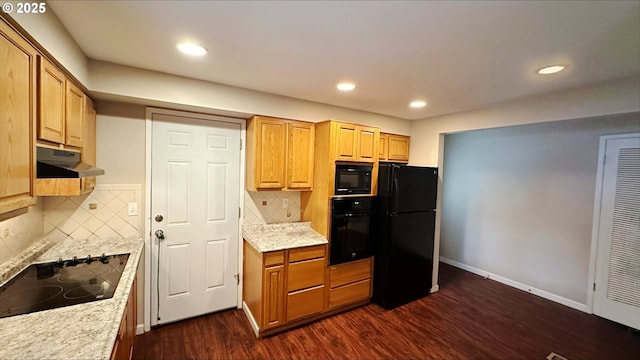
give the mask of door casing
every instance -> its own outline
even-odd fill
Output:
[[[605,164],[606,147],[607,141],[618,139],[623,139],[628,138],[639,137],[640,133],[629,133],[631,134],[609,135],[601,136],[599,144],[598,163],[595,192],[594,211],[592,226],[592,237],[590,254],[587,296],[587,312],[593,314],[594,312],[594,299],[595,293],[593,287],[596,281],[596,264],[600,225],[601,209]],[[604,286],[603,283],[598,286]]]
[[[238,237],[239,241],[238,252],[238,270],[240,282],[238,287],[237,304],[237,308],[242,308],[242,292],[243,270],[242,266],[243,252],[241,230],[243,223],[244,205],[245,171],[246,120],[241,118],[237,118],[225,116],[221,116],[151,107],[147,107],[145,121],[145,193],[144,216],[144,281],[144,325],[143,329],[137,328],[137,334],[143,333],[151,330],[151,315],[152,308],[151,303],[152,299],[151,288],[151,263],[152,259],[151,236],[151,221],[153,220],[151,214],[151,170],[152,138],[152,118],[154,114],[160,114],[195,118],[205,120],[230,122],[240,124],[241,130],[240,138],[242,145],[240,151],[240,173],[239,202],[240,210],[238,226]]]

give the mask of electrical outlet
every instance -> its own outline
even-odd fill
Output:
[[[284,208],[288,208],[288,198],[283,198],[282,201],[282,207]]]
[[[133,202],[132,203],[128,203],[128,216],[135,216],[138,214],[137,207],[137,203]]]
[[[96,210],[97,208],[97,203],[90,203],[89,205],[89,209],[92,210]]]
[[[267,201],[265,200],[262,201],[262,206],[266,206],[267,205]]]
[[[2,233],[2,238],[5,239],[9,237],[10,235],[10,230],[9,228],[5,228]]]

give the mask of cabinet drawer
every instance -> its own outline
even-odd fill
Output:
[[[264,254],[264,266],[266,267],[276,265],[280,265],[284,263],[284,251],[274,251],[272,252],[268,252]]]
[[[319,245],[315,246],[310,246],[299,248],[289,250],[289,263],[298,261],[311,259],[325,257],[325,245]]]
[[[371,258],[344,264],[336,265],[330,267],[330,287],[333,288],[337,287],[357,281],[371,278]]]
[[[329,304],[329,308],[332,309],[340,306],[349,304],[357,301],[364,300],[370,297],[370,293],[371,283],[370,279],[367,279],[339,287],[330,290]]]
[[[294,320],[319,313],[323,311],[324,285],[319,286],[294,292],[288,294],[287,301],[287,322]]]
[[[325,264],[325,258],[318,258],[320,259],[307,260],[293,263],[289,263],[288,268],[287,291],[289,292],[324,284]]]

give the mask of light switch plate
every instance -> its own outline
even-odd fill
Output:
[[[137,207],[137,203],[133,202],[134,203],[128,203],[128,216],[135,216],[138,214]]]
[[[288,208],[288,198],[283,198],[282,205],[283,208]]]

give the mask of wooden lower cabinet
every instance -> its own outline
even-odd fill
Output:
[[[371,279],[366,279],[335,288],[330,289],[329,304],[329,308],[332,309],[351,303],[366,299],[370,297],[371,289]]]
[[[323,311],[324,303],[324,293],[325,289],[324,285],[320,285],[311,288],[288,293],[287,298],[287,315],[286,317],[288,322],[302,318],[320,313]]]
[[[368,258],[362,260],[336,265],[330,267],[329,309],[334,309],[348,304],[367,299],[371,297],[372,289],[371,277],[373,262],[372,258]]]
[[[367,302],[371,295],[372,258],[335,266],[327,267],[327,244],[261,253],[245,240],[244,245],[244,261],[243,300],[245,309],[257,336],[269,335],[349,308]]]
[[[134,280],[127,303],[125,312],[123,316],[114,346],[112,351],[111,360],[132,360],[133,350],[135,341],[137,321],[137,280]]]
[[[263,311],[264,317],[262,323],[262,327],[266,329],[284,324],[284,294],[283,290],[284,286],[284,267],[280,265],[265,268],[264,273],[264,300]]]

